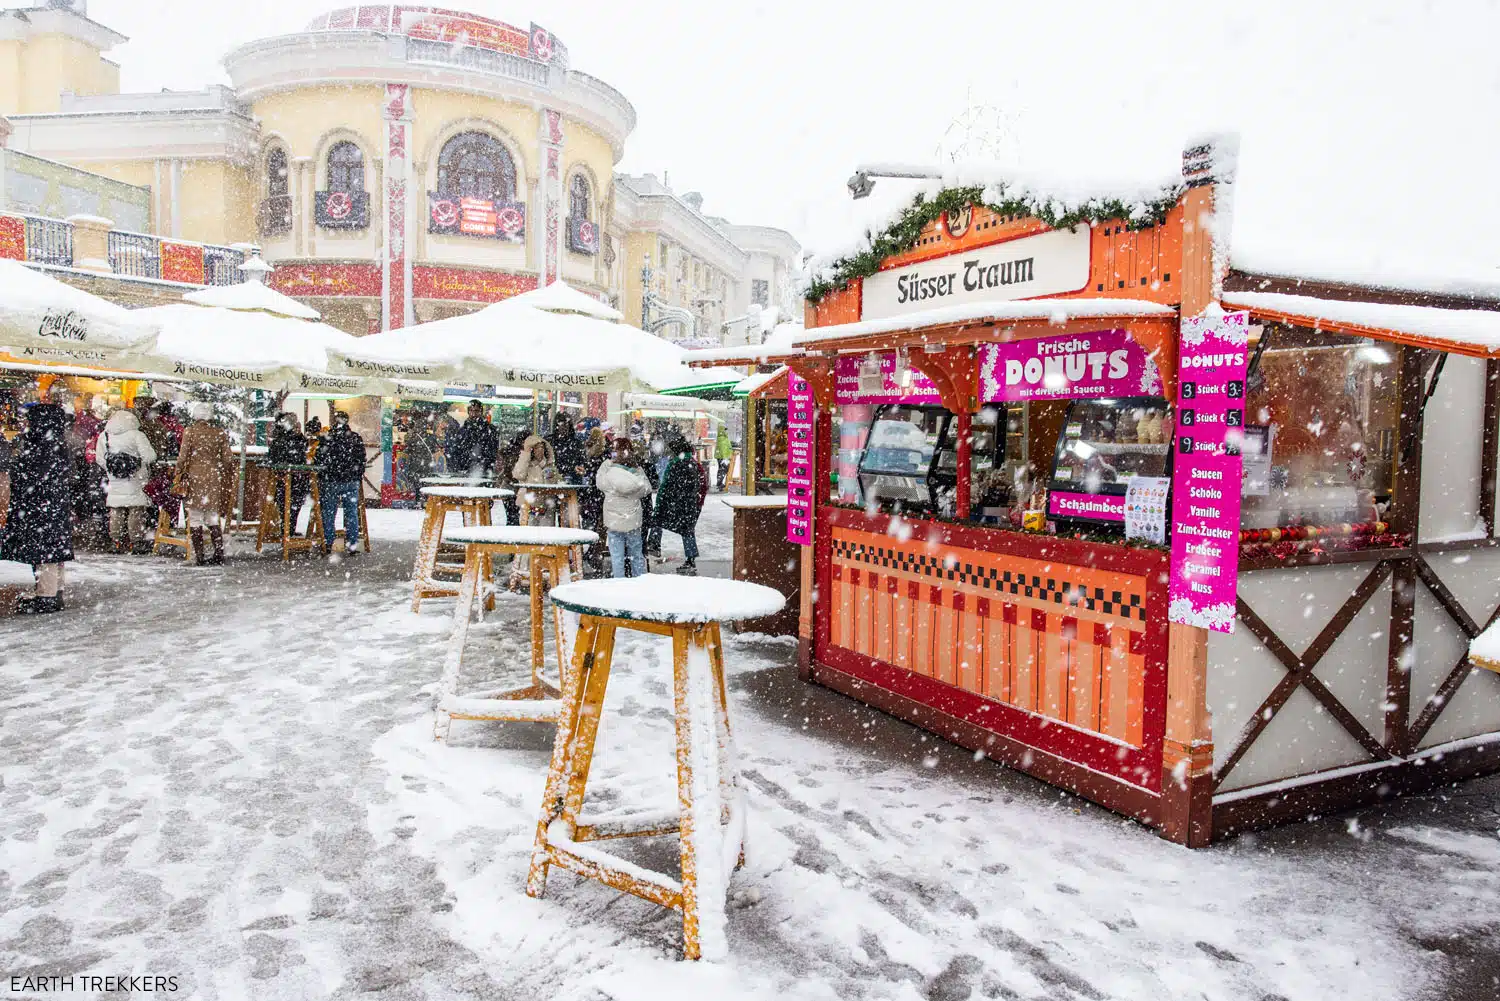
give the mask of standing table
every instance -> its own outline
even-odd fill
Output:
[[[558,512],[558,527],[582,529],[578,493],[582,486],[577,484],[521,482],[517,483],[520,524],[529,524],[530,516],[529,508],[533,506],[543,506],[548,499],[555,499]],[[569,559],[575,573],[582,577],[582,549],[575,549]]]
[[[465,564],[456,607],[454,631],[450,639],[438,695],[434,739],[445,740],[452,719],[556,722],[561,705],[558,689],[544,678],[543,574],[548,571],[555,586],[569,579],[568,560],[571,547],[598,542],[596,533],[574,529],[527,526],[471,526],[450,533],[447,540],[466,545]],[[480,615],[493,606],[493,559],[498,554],[530,556],[531,684],[520,689],[458,694],[464,649],[475,599],[480,597]],[[560,680],[566,677],[567,647],[560,609],[554,606],[552,620]]]
[[[423,489],[425,512],[413,573],[413,612],[419,612],[422,600],[445,597],[455,597],[460,593],[456,583],[438,579],[437,575],[443,567],[439,560],[443,541],[443,531],[446,515],[451,511],[460,511],[465,526],[490,526],[494,501],[513,496],[513,491],[501,488],[474,486],[435,486]]]
[[[269,464],[264,466],[270,476],[269,489],[263,496],[257,527],[256,552],[261,552],[266,541],[275,539],[275,526],[279,525],[283,561],[289,560],[293,552],[314,552],[322,548],[321,509],[319,478],[322,467],[308,464]],[[293,475],[308,474],[309,484],[307,499],[311,506],[307,532],[299,538],[296,531],[295,518],[286,516],[291,506]],[[274,499],[279,492],[283,504],[279,508]]]
[[[528,896],[543,897],[550,864],[676,910],[683,916],[685,958],[726,958],[725,900],[728,877],[743,859],[744,805],[729,723],[720,623],[773,615],[785,605],[784,596],[762,585],[719,579],[650,575],[638,578],[594,580],[568,584],[552,589],[553,605],[580,614],[571,672],[563,679],[562,704],[527,883]],[[607,823],[591,823],[582,811],[594,747],[604,707],[616,631],[624,628],[671,637],[678,810],[668,813],[611,818]],[[674,833],[678,835],[682,880],[646,870],[587,844],[600,839]]]

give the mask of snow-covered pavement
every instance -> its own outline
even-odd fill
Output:
[[[554,870],[543,902],[522,892],[551,734],[541,725],[455,723],[450,745],[433,744],[430,707],[449,621],[443,602],[412,616],[408,583],[418,514],[373,512],[377,554],[340,566],[243,554],[224,569],[188,569],[175,560],[88,556],[74,566],[69,611],[47,620],[0,619],[0,992],[17,976],[135,973],[179,977],[177,997],[287,999],[378,993],[380,998],[732,999],[736,998],[1359,999],[1481,999],[1500,993],[1500,780],[1483,780],[1426,798],[1189,853],[1140,828],[795,678],[789,641],[734,636],[726,653],[751,810],[747,865],[731,880],[730,964],[680,964],[680,923],[666,911]],[[669,681],[659,640],[625,636],[617,651],[591,803],[668,805],[673,801]],[[525,601],[509,596],[470,636],[469,682],[523,670]],[[700,538],[707,558],[727,545],[727,509],[710,497]],[[671,865],[671,843],[637,845],[637,861]]]

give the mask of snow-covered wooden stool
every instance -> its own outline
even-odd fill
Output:
[[[569,554],[573,546],[596,543],[598,536],[591,531],[530,526],[474,526],[449,532],[448,541],[465,544],[466,554],[454,621],[439,688],[434,736],[438,741],[446,738],[452,719],[556,722],[561,707],[559,689],[544,678],[543,574],[549,574],[554,586],[569,580]],[[464,649],[475,602],[479,598],[480,614],[493,607],[493,560],[496,555],[530,556],[531,685],[517,689],[460,694],[459,688]],[[561,610],[554,606],[552,620],[560,683],[566,676],[567,647]]]
[[[260,552],[267,541],[275,541],[279,530],[283,561],[288,561],[294,552],[316,552],[322,548],[321,503],[319,476],[322,467],[310,465],[277,465],[264,465],[269,477],[269,488],[263,497],[257,525],[256,552]],[[297,535],[294,517],[287,517],[282,513],[291,510],[292,480],[295,475],[307,475],[309,492],[305,501],[311,505],[308,528],[301,538]],[[281,495],[281,504],[277,504],[276,495]]]
[[[579,499],[580,486],[576,484],[526,482],[517,484],[519,505],[519,522],[523,525],[529,524],[532,510],[556,506],[559,527],[578,529],[582,528]],[[583,573],[582,548],[574,551],[571,561],[573,572],[581,577]]]
[[[685,958],[720,960],[727,956],[725,904],[728,877],[743,860],[744,802],[729,724],[720,623],[776,614],[785,604],[784,596],[765,586],[729,580],[650,575],[644,577],[576,582],[552,589],[553,605],[580,614],[571,672],[564,679],[561,711],[527,883],[528,896],[543,897],[551,864],[682,913]],[[594,822],[581,810],[604,706],[616,632],[624,628],[671,637],[678,808],[675,812],[611,818]],[[679,834],[681,880],[640,867],[587,844],[602,839],[670,834]]]
[[[180,535],[175,530],[175,520],[165,508],[159,508],[156,529],[153,541],[153,551],[162,547],[178,547],[184,550],[185,559],[191,561],[194,557],[190,535],[186,523],[185,511],[183,512],[184,526]]]
[[[513,496],[513,491],[494,487],[472,486],[433,486],[424,488],[425,512],[413,573],[413,612],[420,611],[422,600],[459,596],[458,582],[438,579],[438,574],[444,570],[453,570],[440,562],[445,518],[450,511],[461,511],[464,527],[491,526],[494,501]]]

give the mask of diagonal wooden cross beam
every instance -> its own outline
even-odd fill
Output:
[[[1341,726],[1374,757],[1384,759],[1393,756],[1312,673],[1317,665],[1393,571],[1391,561],[1383,560],[1375,565],[1367,576],[1339,609],[1302,655],[1296,654],[1242,598],[1236,600],[1239,619],[1261,641],[1287,672],[1246,723],[1234,748],[1213,775],[1215,789],[1243,757],[1298,687],[1305,687]]]
[[[1415,748],[1435,723],[1454,695],[1473,669],[1465,643],[1464,652],[1455,666],[1430,697],[1409,730],[1406,746]],[[1440,604],[1465,634],[1467,639],[1472,639],[1500,617],[1500,606],[1491,614],[1484,627],[1479,626],[1420,554],[1414,554],[1413,558],[1418,576]]]

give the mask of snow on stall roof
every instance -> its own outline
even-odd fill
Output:
[[[780,593],[764,585],[716,578],[691,578],[651,573],[641,577],[580,581],[556,587],[551,592],[552,600],[561,607],[577,612],[664,622],[696,623],[750,619],[778,613],[787,601]]]
[[[1260,309],[1304,316],[1335,323],[1350,323],[1454,343],[1491,349],[1500,347],[1500,311],[1471,310],[1326,299],[1288,294],[1251,292],[1226,292],[1220,297],[1225,305],[1253,310]]]
[[[261,311],[299,319],[314,320],[322,319],[320,312],[259,282],[249,281],[238,284],[225,286],[211,286],[183,295],[184,300],[203,306],[213,306],[242,311]]]
[[[805,332],[806,328],[800,323],[780,323],[761,344],[749,344],[688,351],[687,358],[693,361],[704,361],[749,359],[763,362],[766,358],[791,353],[799,353],[793,342]]]
[[[948,305],[892,317],[815,328],[802,333],[794,340],[797,346],[807,348],[829,340],[970,322],[1040,320],[1061,324],[1073,319],[1175,316],[1177,311],[1171,307],[1147,301],[1103,298],[1089,299],[1049,299],[997,301]]]
[[[773,495],[735,496],[721,497],[721,502],[733,509],[778,509],[787,507],[787,497],[784,493]]]
[[[624,318],[623,313],[562,281],[557,279],[552,284],[529,291],[510,298],[506,302],[552,312],[576,313],[612,322],[621,322]]]
[[[1488,662],[1488,664],[1500,669],[1500,622],[1496,622],[1488,627],[1471,641],[1469,649],[1469,654],[1471,658]]]
[[[738,396],[747,396],[785,374],[788,370],[787,366],[783,365],[769,373],[759,373],[746,377],[733,387],[732,394]]]

